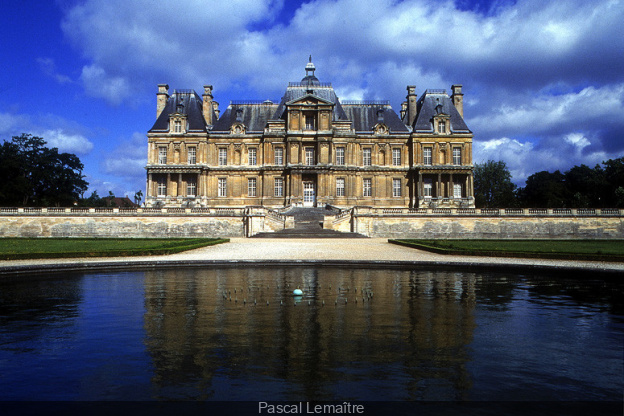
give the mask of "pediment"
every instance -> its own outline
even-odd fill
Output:
[[[321,105],[329,105],[333,106],[334,104],[332,102],[319,97],[313,94],[307,94],[302,97],[293,100],[286,103],[287,106],[296,105],[312,106]]]

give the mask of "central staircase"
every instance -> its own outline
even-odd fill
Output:
[[[294,207],[282,213],[286,215],[294,217],[294,228],[290,229],[280,230],[282,231],[258,233],[251,238],[368,238],[362,234],[350,232],[342,232],[334,230],[323,229],[324,216],[334,216],[340,212],[332,208],[310,208]]]

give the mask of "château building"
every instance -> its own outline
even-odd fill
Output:
[[[168,85],[158,85],[156,122],[148,132],[148,152],[146,206],[151,207],[227,207],[262,206],[276,208],[287,206],[323,206],[327,204],[342,208],[357,206],[388,207],[474,207],[473,189],[472,134],[464,122],[462,85],[452,85],[450,97],[445,90],[427,90],[418,98],[415,86],[407,86],[407,98],[398,115],[387,101],[341,101],[330,83],[320,82],[315,75],[315,67],[310,60],[305,69],[306,76],[299,82],[290,82],[280,102],[264,101],[232,101],[221,115],[211,86],[206,84],[202,97],[192,90],[175,90],[170,93]]]

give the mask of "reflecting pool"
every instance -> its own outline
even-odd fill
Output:
[[[177,269],[10,278],[0,282],[0,400],[357,400],[452,400],[554,400],[621,401],[623,388],[623,344],[624,324],[622,283],[591,278],[587,275],[566,278],[543,275],[410,270],[304,267],[260,267],[246,268]],[[301,297],[291,295],[296,287],[304,291]]]

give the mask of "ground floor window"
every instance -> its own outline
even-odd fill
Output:
[[[255,178],[249,178],[248,181],[248,196],[251,197],[256,197],[257,195],[257,179]]]
[[[166,196],[167,194],[167,184],[166,179],[162,178],[163,179],[159,179],[157,183],[157,196],[162,197]]]
[[[336,181],[336,196],[339,197],[344,197],[345,195],[345,179],[343,178],[337,178]]]
[[[370,178],[367,178],[363,179],[363,196],[366,197],[371,197],[372,195],[372,179]]]
[[[274,181],[274,196],[277,197],[283,197],[283,178],[275,178]]]
[[[221,197],[226,197],[227,195],[227,179],[225,178],[218,178],[218,196]]]
[[[187,181],[187,196],[196,196],[197,185],[195,179],[192,178]]]
[[[401,197],[402,195],[401,183],[401,179],[393,179],[393,197]]]
[[[432,198],[433,194],[433,190],[432,181],[431,179],[424,179],[424,184],[423,188],[424,190],[423,195],[425,199],[428,199]]]
[[[456,198],[461,198],[462,196],[462,185],[459,183],[455,183],[453,186],[453,197]]]

